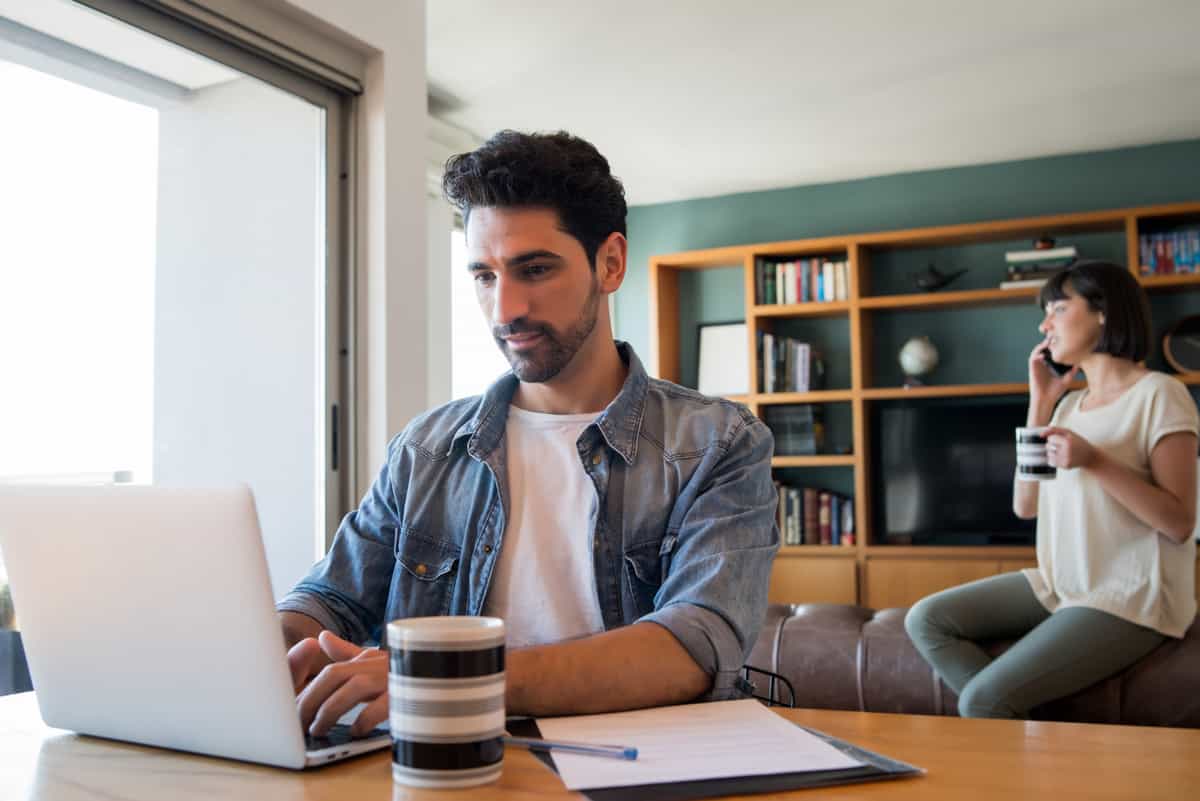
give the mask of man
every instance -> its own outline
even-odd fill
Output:
[[[389,446],[387,464],[360,506],[343,520],[330,551],[279,605],[303,725],[319,735],[356,704],[365,703],[352,728],[359,734],[387,719],[386,652],[354,643],[383,642],[386,621],[407,616],[484,613],[506,619],[508,639],[506,710],[541,715],[600,712],[737,696],[736,678],[764,617],[769,570],[778,545],[771,467],[772,437],[764,425],[743,407],[648,377],[631,347],[613,340],[606,298],[620,287],[626,271],[625,203],[623,188],[593,145],[564,133],[534,136],[505,130],[474,151],[449,159],[442,187],[463,214],[471,272],[481,309],[512,369],[480,397],[452,402],[413,421]]]

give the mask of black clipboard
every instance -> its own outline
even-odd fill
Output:
[[[812,771],[699,780],[694,781],[601,788],[577,791],[594,801],[686,801],[729,795],[772,792],[884,780],[923,775],[923,769],[864,749],[814,729],[800,726],[805,730],[856,760],[865,763],[860,767],[820,771]],[[507,730],[516,736],[541,738],[541,733],[534,718],[509,718]],[[557,773],[551,753],[542,751],[533,751],[536,757]]]

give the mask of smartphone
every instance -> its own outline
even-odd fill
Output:
[[[1048,347],[1041,352],[1042,358],[1046,363],[1057,375],[1062,376],[1073,370],[1073,366],[1055,362],[1052,358]]]

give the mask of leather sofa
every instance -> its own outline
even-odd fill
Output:
[[[785,677],[794,687],[797,707],[919,714],[957,715],[957,696],[936,677],[910,641],[903,626],[906,609],[873,610],[856,606],[831,604],[775,605],[770,606],[765,621],[747,664]],[[1035,708],[1032,718],[1045,720],[1200,728],[1200,617],[1181,640],[1171,640],[1125,671],[1068,697]],[[988,651],[1000,654],[1011,642],[987,643]],[[751,676],[760,693],[766,692],[762,679]]]

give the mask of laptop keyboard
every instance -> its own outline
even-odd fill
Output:
[[[351,734],[351,729],[350,725],[335,724],[325,736],[315,736],[311,734],[306,734],[306,750],[311,751],[319,750],[348,744],[352,742],[367,740],[389,735],[389,730],[383,727],[377,728],[362,736],[356,737]]]

